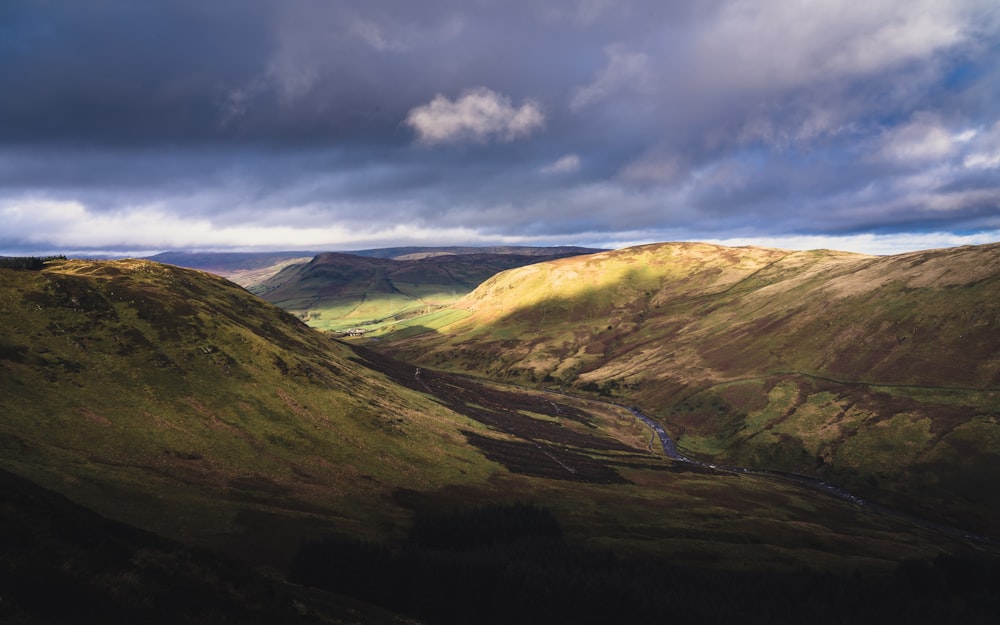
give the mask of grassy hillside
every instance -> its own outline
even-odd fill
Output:
[[[719,472],[669,462],[653,445],[650,431],[619,406],[549,393],[487,385],[461,377],[424,370],[341,344],[223,279],[200,272],[131,260],[111,262],[60,261],[40,271],[0,271],[0,416],[0,467],[65,495],[103,515],[192,544],[220,548],[255,563],[284,567],[303,539],[329,533],[391,542],[405,537],[414,515],[522,501],[542,504],[556,516],[570,539],[585,544],[714,567],[886,568],[903,559],[966,549],[959,540],[872,513],[839,499],[775,478]]]
[[[411,252],[397,259],[336,253],[319,254],[308,263],[287,266],[272,277],[249,288],[269,301],[303,318],[309,325],[325,330],[337,331],[360,328],[367,332],[378,332],[384,324],[392,324],[416,315],[428,313],[454,303],[488,278],[503,270],[577,253],[552,247],[545,256],[537,249],[534,254],[499,253],[481,253]]]
[[[497,275],[454,306],[453,323],[433,327],[414,318],[407,333],[379,341],[380,349],[426,365],[526,383],[575,389],[638,404],[669,426],[687,452],[717,461],[816,474],[899,506],[1000,535],[993,511],[1000,506],[1000,260],[1000,244],[879,257],[824,251],[800,252],[755,248],[730,248],[701,244],[658,244],[538,264]]]
[[[142,261],[97,262],[65,261],[40,272],[4,271],[0,277],[0,306],[5,323],[0,331],[0,383],[3,387],[0,443],[3,466],[87,502],[100,512],[180,538],[210,539],[214,534],[308,528],[311,524],[381,534],[405,513],[384,502],[402,484],[427,488],[486,479],[492,468],[466,445],[455,424],[456,416],[420,394],[401,387],[353,361],[354,353],[219,277]],[[270,521],[276,513],[288,518]]]

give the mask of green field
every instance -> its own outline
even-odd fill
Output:
[[[485,280],[503,270],[573,253],[553,248],[546,256],[509,253],[452,254],[430,255],[398,260],[343,254],[320,254],[310,262],[290,267],[251,288],[253,292],[305,320],[308,324],[321,330],[339,333],[353,329],[384,332],[383,327],[418,316],[425,315],[454,304]]]

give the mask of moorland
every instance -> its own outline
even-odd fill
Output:
[[[415,617],[430,622],[654,622],[667,615],[695,622],[887,622],[991,622],[1000,610],[988,581],[997,572],[1000,388],[999,244],[886,257],[686,244],[661,244],[498,267],[440,308],[416,308],[357,339],[341,340],[294,306],[285,311],[220,276],[145,260],[97,261],[54,259],[35,269],[0,269],[0,409],[6,555],[0,562],[0,614],[14,622],[61,622],[39,598],[87,582],[87,600],[109,614],[160,614],[164,622],[277,622],[397,622]],[[321,254],[304,264],[285,258],[258,265],[260,283],[334,261]],[[673,459],[629,408],[637,408],[663,427],[690,462]],[[348,292],[350,280],[324,285],[337,272],[312,271],[312,293]],[[168,619],[171,592],[163,577],[177,575],[191,600]],[[400,273],[365,260],[395,284],[417,284],[435,271]],[[821,480],[858,496],[833,495],[809,480]],[[371,292],[372,273],[358,272],[360,292]],[[440,267],[440,256],[430,255],[408,261]],[[331,307],[325,320],[345,316]]]

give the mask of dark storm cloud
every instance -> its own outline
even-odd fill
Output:
[[[248,3],[239,12],[219,3],[102,1],[98,2],[14,2],[0,6],[0,89],[5,95],[0,100],[0,137],[7,142],[92,142],[97,144],[140,143],[156,140],[191,140],[214,132],[217,122],[217,108],[228,83],[250,76],[266,53],[268,34],[262,12]]]
[[[0,201],[4,250],[301,247],[343,249],[407,243],[620,243],[678,238],[775,240],[870,233],[899,234],[914,245],[995,238],[1000,230],[1000,11],[990,0],[794,3],[775,0],[690,2],[578,0],[553,7],[533,2],[266,0],[75,1],[7,0],[0,7]]]

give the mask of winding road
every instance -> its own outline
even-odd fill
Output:
[[[545,392],[586,401],[596,401],[628,411],[656,435],[666,457],[673,461],[721,473],[753,475],[795,484],[825,493],[859,507],[867,513],[880,515],[953,538],[993,548],[1000,548],[1000,541],[947,525],[924,519],[868,501],[842,488],[810,476],[782,471],[723,465],[707,462],[689,457],[679,451],[674,441],[662,425],[642,412],[639,408],[611,401],[573,395],[560,390],[546,388]],[[532,439],[528,438],[529,442],[533,443],[544,453],[563,468],[571,473],[577,473],[574,469],[557,458]],[[421,369],[417,368],[412,376],[427,392],[433,395],[434,391],[423,378]],[[552,402],[555,412],[559,412],[558,403]]]
[[[894,518],[922,528],[942,533],[952,537],[996,547],[998,542],[990,538],[938,523],[923,519],[869,502],[846,490],[818,479],[799,474],[772,470],[718,465],[690,458],[680,453],[673,440],[661,425],[644,414],[637,407],[626,407],[637,419],[649,427],[658,437],[665,455],[675,461],[713,470],[734,473],[768,476],[791,482],[822,491],[863,508],[867,511]]]

